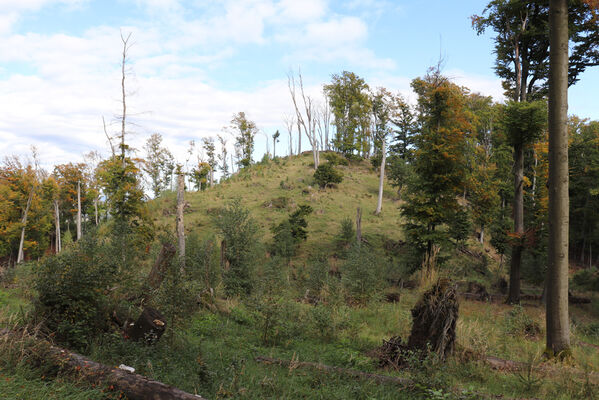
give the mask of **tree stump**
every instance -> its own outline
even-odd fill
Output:
[[[145,307],[141,314],[135,323],[129,325],[126,330],[126,334],[131,340],[138,341],[142,340],[151,345],[156,343],[160,339],[166,328],[166,320],[159,311],[151,307]]]
[[[453,351],[455,345],[456,331],[456,324],[458,316],[458,302],[455,288],[447,279],[440,279],[433,287],[423,294],[421,299],[419,300],[411,311],[413,319],[413,324],[410,336],[408,340],[408,345],[409,349],[426,350],[430,347],[430,350],[434,351],[443,359]]]

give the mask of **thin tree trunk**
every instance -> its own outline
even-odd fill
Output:
[[[362,212],[361,208],[359,207],[357,208],[356,221],[356,240],[358,244],[360,244],[362,240],[361,224]]]
[[[97,226],[99,223],[98,204],[98,197],[94,198],[94,202],[95,220],[95,225]]]
[[[183,217],[184,209],[184,176],[181,172],[178,175],[177,202],[176,225],[177,236],[178,240],[178,245],[179,257],[181,264],[181,269],[184,270],[185,268],[185,242],[184,221]]]
[[[80,186],[80,182],[78,182],[77,191],[77,202],[78,206],[76,223],[77,233],[77,240],[78,242],[81,238],[82,234],[81,225],[81,197],[80,192],[81,194]]]
[[[566,355],[570,348],[568,302],[568,230],[569,224],[568,165],[568,134],[567,130],[568,88],[568,0],[551,0],[549,17],[550,35],[549,101],[549,229],[547,287],[547,306],[546,310],[547,350],[555,355]]]
[[[386,154],[386,142],[383,138],[382,145],[382,159],[380,168],[380,172],[379,187],[377,207],[375,212],[376,216],[380,214],[382,210],[383,188],[385,172]]]
[[[61,237],[60,222],[60,218],[59,205],[57,200],[54,200],[55,225],[55,233],[56,237],[55,242],[55,250],[56,254],[60,253],[62,249],[61,246]]]
[[[484,245],[484,225],[481,225],[481,229],[479,238],[479,242],[483,245]]]
[[[21,233],[18,253],[17,260],[17,264],[21,263],[24,259],[24,247],[25,231],[27,222],[28,214],[31,204],[34,192],[34,188],[33,186],[29,194],[28,199],[24,213],[22,219],[22,228]]]
[[[523,166],[524,158],[523,145],[519,144],[514,147],[514,185],[515,189],[513,205],[514,232],[518,235],[519,243],[512,246],[512,252],[510,272],[510,285],[508,299],[508,303],[512,304],[516,304],[520,302],[520,272],[523,247],[520,240],[524,234],[523,203]]]

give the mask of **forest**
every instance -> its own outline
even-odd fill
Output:
[[[334,72],[317,95],[306,88],[300,68],[287,74],[288,100],[294,112],[281,117],[281,128],[267,138],[263,154],[255,147],[260,128],[246,111],[233,111],[221,134],[190,141],[185,160],[175,157],[159,132],[148,135],[141,150],[132,147],[127,89],[132,35],[121,33],[121,87],[118,129],[103,123],[107,155],[95,150],[49,168],[42,165],[45,150],[32,147],[28,158],[5,154],[0,170],[0,397],[12,399],[266,399],[599,399],[599,121],[568,113],[568,90],[586,69],[599,65],[599,4],[594,0],[493,0],[471,17],[473,35],[493,34],[496,75],[502,80],[506,102],[459,85],[443,72],[443,59],[409,83],[415,99],[375,85],[351,71]]]

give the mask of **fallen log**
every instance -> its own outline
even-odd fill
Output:
[[[269,364],[275,364],[293,369],[296,368],[303,368],[314,369],[327,372],[328,373],[336,373],[353,377],[372,380],[378,383],[389,383],[405,387],[413,386],[413,381],[409,379],[405,378],[370,373],[344,368],[325,365],[325,364],[309,362],[302,362],[291,360],[287,360],[277,359],[263,356],[259,356],[254,359],[258,362]]]
[[[61,371],[95,385],[102,384],[122,392],[130,400],[200,400],[205,399],[199,395],[190,394],[175,387],[153,380],[141,375],[129,372],[127,370],[109,366],[99,363],[79,354],[54,346],[43,340],[38,341],[47,345],[41,362],[55,366]],[[17,337],[24,337],[18,333],[2,329],[0,336],[7,335]]]

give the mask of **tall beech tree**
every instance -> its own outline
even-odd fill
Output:
[[[370,132],[370,124],[371,106],[368,86],[364,80],[352,72],[344,71],[341,75],[333,74],[331,83],[324,86],[324,91],[328,99],[333,114],[336,131],[333,141],[334,148],[345,155],[355,154],[365,156],[369,151],[368,143]]]
[[[448,242],[448,232],[437,228],[450,222],[461,209],[456,197],[463,192],[466,178],[466,162],[464,152],[466,145],[466,133],[472,130],[470,114],[465,106],[464,90],[451,82],[445,77],[441,75],[438,69],[432,69],[425,78],[412,80],[412,87],[418,96],[418,105],[421,130],[414,138],[416,148],[412,164],[415,176],[408,184],[408,188],[401,211],[406,221],[405,226],[407,238],[423,257],[424,267],[428,269],[435,263],[435,257],[439,248]]]

